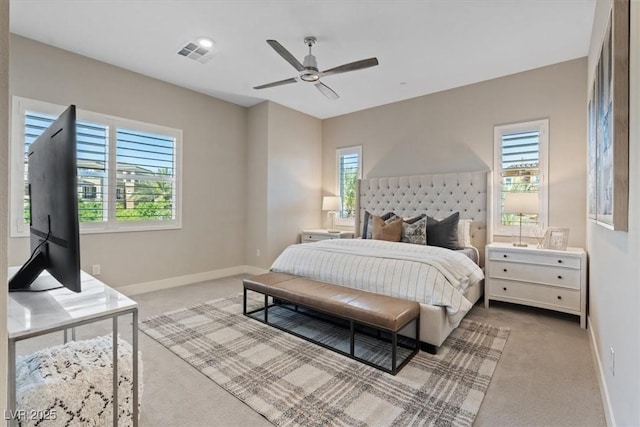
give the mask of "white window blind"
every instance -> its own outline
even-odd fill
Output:
[[[103,125],[77,120],[76,132],[77,136],[77,173],[79,222],[98,222],[106,220],[104,198],[106,191],[106,181],[107,127]],[[28,161],[27,154],[30,146],[55,120],[58,116],[40,113],[36,111],[26,111],[24,119],[24,154],[23,158],[24,172],[24,223],[29,224],[29,197],[27,181],[28,177]]]
[[[121,221],[130,221],[169,220],[175,218],[175,207],[173,202],[175,190],[175,137],[136,131],[129,129],[117,129],[117,187],[120,191],[116,193],[116,220]],[[122,196],[119,200],[118,193]]]
[[[504,212],[504,201],[507,193],[516,192],[537,193],[539,202],[538,212],[523,216],[523,223],[530,227],[542,227],[547,224],[547,193],[544,179],[547,174],[548,130],[548,119],[539,121],[500,126],[495,127],[495,143],[494,176],[496,188],[495,196],[496,220],[495,229],[497,234],[509,234],[513,233],[513,226],[520,225],[520,218],[517,214]]]
[[[361,178],[362,146],[342,148],[337,150],[337,178],[336,176],[338,186],[337,193],[341,202],[341,206],[336,219],[336,223],[344,225],[353,223],[355,214],[356,198],[356,189],[357,179]]]
[[[179,178],[181,131],[173,129],[85,111],[77,109],[77,174],[79,219],[81,223],[81,232],[94,232],[175,228],[180,227],[180,186]],[[66,107],[18,97],[14,97],[13,118],[14,128],[21,131],[12,133],[12,236],[28,235],[29,210],[27,149],[57,117]]]

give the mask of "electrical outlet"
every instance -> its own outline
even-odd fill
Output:
[[[614,349],[612,346],[610,349],[610,369],[612,376],[615,376],[615,354]]]
[[[92,265],[92,274],[93,276],[97,276],[101,274],[101,266],[98,264],[94,264],[96,265]]]
[[[256,249],[256,257],[260,257],[261,256],[261,252],[260,249]]]

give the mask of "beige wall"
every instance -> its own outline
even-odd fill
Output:
[[[276,257],[289,245],[299,241],[300,231],[306,227],[318,227],[320,223],[321,149],[322,145],[321,120],[272,102],[264,102],[249,109],[248,131],[248,181],[246,257],[248,265],[261,268],[268,268]],[[257,256],[257,249],[261,255]]]
[[[182,229],[176,230],[81,235],[81,268],[90,271],[91,264],[102,264],[101,279],[114,287],[187,275],[243,265],[245,260],[245,234],[247,110],[241,107],[21,37],[11,35],[12,49],[10,60],[10,94],[65,105],[73,103],[81,109],[177,128],[183,130],[183,170]],[[9,245],[9,264],[22,264],[29,255],[28,238],[11,238]]]
[[[247,170],[247,203],[246,208],[247,214],[246,245],[245,261],[247,265],[264,268],[268,268],[267,251],[267,225],[268,195],[267,191],[268,151],[268,131],[269,127],[268,118],[268,101],[249,108],[248,116]]]
[[[585,217],[586,207],[585,195],[586,151],[584,142],[586,121],[584,112],[586,75],[586,60],[584,58],[420,97],[325,120],[323,124],[323,190],[327,193],[335,193],[335,148],[362,144],[363,148],[363,177],[373,177],[463,171],[490,170],[493,164],[493,129],[495,125],[549,118],[550,127],[549,196],[549,225],[570,228],[570,246],[585,246],[585,227],[581,219]]]
[[[267,225],[269,246],[267,256],[270,264],[288,245],[299,242],[301,229],[311,226],[316,227],[320,224],[321,204],[321,172],[322,134],[321,120],[269,101],[269,128],[268,179],[268,198]]]
[[[629,169],[629,219],[628,232],[615,232],[587,220],[587,246],[590,258],[589,309],[589,324],[600,363],[600,373],[603,377],[606,407],[611,425],[636,426],[640,424],[640,344],[640,118],[640,2],[631,1],[630,124]],[[597,5],[589,56],[589,78],[585,86],[586,93],[593,77],[611,5],[610,1],[598,1]],[[615,375],[609,370],[612,347],[615,353]]]
[[[7,348],[5,344],[7,340],[7,296],[7,279],[6,275],[7,263],[8,199],[8,153],[9,93],[9,1],[0,1],[0,314],[0,343],[4,343],[0,347],[0,415],[5,413],[7,398]]]

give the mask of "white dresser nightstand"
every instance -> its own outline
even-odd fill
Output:
[[[301,234],[301,242],[304,243],[330,239],[350,239],[354,237],[354,233],[352,232],[346,231],[330,232],[326,229],[309,229],[307,230],[303,230]]]
[[[580,248],[569,248],[565,251],[545,249],[539,249],[534,246],[516,247],[509,243],[492,243],[486,246],[485,260],[485,307],[489,308],[489,301],[494,300],[521,304],[573,314],[580,316],[580,326],[586,329],[586,252]]]

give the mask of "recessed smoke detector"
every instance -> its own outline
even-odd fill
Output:
[[[201,38],[194,42],[187,42],[178,52],[178,54],[185,57],[196,61],[200,63],[204,64],[213,58],[214,54],[213,50],[214,46],[214,42],[210,39],[206,38]]]

